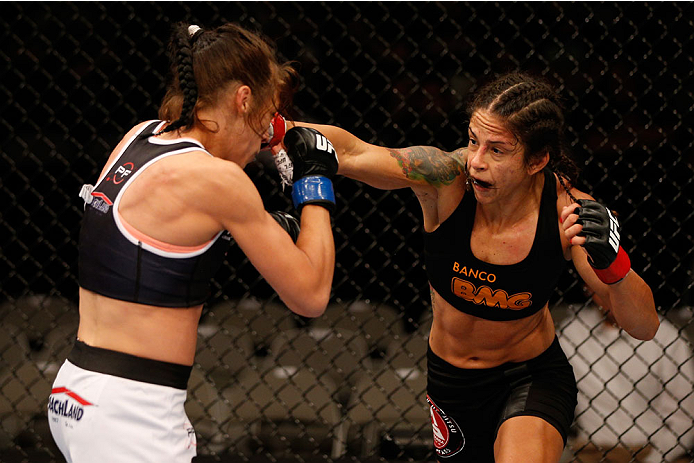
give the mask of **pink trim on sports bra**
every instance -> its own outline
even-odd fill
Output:
[[[143,243],[147,244],[163,251],[178,253],[185,253],[194,252],[202,249],[209,245],[213,240],[210,240],[200,245],[194,246],[183,246],[166,243],[151,237],[136,229],[125,220],[123,216],[119,214],[120,221],[125,229],[134,237]]]

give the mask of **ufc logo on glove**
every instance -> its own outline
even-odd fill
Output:
[[[609,242],[614,251],[618,252],[620,238],[619,229],[619,225],[617,220],[610,211],[608,208],[607,211],[610,221],[609,238]]]
[[[313,204],[322,206],[332,212],[335,205],[335,197],[331,179],[338,171],[338,159],[332,143],[322,134],[314,129],[306,127],[294,127],[287,132],[284,138],[284,144],[287,149],[279,151],[275,156],[275,163],[280,175],[283,187],[287,185],[293,185],[292,198],[295,206],[299,211],[304,204]]]
[[[335,153],[334,147],[333,147],[331,143],[326,137],[321,134],[316,133],[316,149],[324,151],[328,153]]]

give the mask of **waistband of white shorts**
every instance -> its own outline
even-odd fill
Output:
[[[188,366],[139,357],[121,352],[90,346],[77,339],[67,359],[74,365],[83,369],[137,381],[186,390],[192,367]]]

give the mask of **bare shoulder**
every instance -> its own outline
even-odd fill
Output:
[[[110,154],[108,159],[104,166],[100,175],[100,179],[105,174],[107,169],[113,161],[123,150],[138,132],[140,132],[144,126],[148,124],[153,121],[143,121],[130,129],[121,139],[115,147]]]
[[[257,193],[255,186],[242,167],[234,162],[213,157],[201,152],[199,160],[188,160],[194,164],[193,170],[195,177],[205,188],[213,194],[223,194],[227,197],[238,197],[249,190]]]
[[[449,153],[444,153],[447,155],[455,162],[459,165],[464,174],[466,171],[465,167],[468,151],[467,147],[461,147]]]
[[[175,188],[175,194],[189,209],[199,211],[217,219],[222,223],[229,219],[237,219],[256,211],[263,211],[263,205],[261,197],[252,181],[241,167],[236,163],[212,157],[202,151],[176,156],[176,162],[171,163],[159,173],[161,180],[165,181]]]
[[[410,186],[419,200],[423,212],[424,228],[429,232],[433,231],[445,220],[449,217],[456,208],[465,192],[465,183],[466,179],[465,168],[467,149],[463,148],[450,152],[431,147],[418,147],[406,148],[410,167],[407,171],[403,165],[403,172],[411,178],[416,179]]]
[[[424,182],[429,185],[438,188],[452,184],[464,173],[464,148],[451,152],[446,152],[438,148],[427,146],[413,146],[399,149],[389,148],[388,151],[391,156],[396,159],[406,177],[415,181]]]

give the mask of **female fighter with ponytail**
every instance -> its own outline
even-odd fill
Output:
[[[577,391],[573,371],[559,345],[547,302],[569,260],[625,331],[639,340],[653,339],[659,325],[651,289],[631,267],[628,256],[620,245],[619,224],[608,208],[570,185],[576,169],[563,148],[564,116],[557,93],[546,83],[518,72],[502,76],[481,89],[469,105],[469,145],[451,152],[424,146],[395,149],[369,145],[338,127],[311,125],[332,140],[340,161],[338,173],[382,189],[412,188],[420,202],[423,214],[426,271],[430,282],[433,316],[428,355],[428,398],[432,420],[435,450],[440,462],[559,462],[573,418]],[[286,180],[285,163],[277,165]],[[277,159],[287,161],[281,150]]]
[[[291,310],[305,317],[321,316],[329,299],[334,267],[334,250],[330,214],[335,202],[330,179],[337,169],[337,159],[329,143],[316,147],[316,131],[306,128],[292,129],[284,139],[300,173],[303,160],[315,167],[311,176],[297,179],[298,184],[321,184],[319,189],[308,188],[295,201],[302,224],[284,212],[273,217],[264,209],[260,194],[243,169],[270,139],[268,128],[273,114],[287,105],[291,97],[293,69],[277,61],[273,47],[258,35],[231,23],[209,31],[179,23],[174,30],[170,46],[173,78],[160,109],[160,120],[142,122],[130,130],[113,150],[94,187],[85,184],[80,195],[86,202],[79,242],[80,321],[75,346],[56,377],[49,401],[48,417],[53,437],[68,462],[187,463],[195,456],[195,435],[184,410],[187,383],[196,348],[197,327],[210,280],[223,261],[231,237]]]

